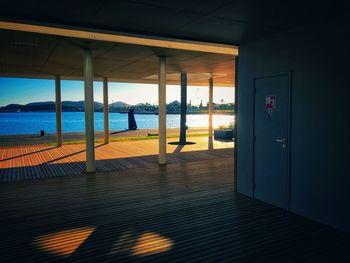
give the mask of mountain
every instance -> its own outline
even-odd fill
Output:
[[[2,107],[0,107],[0,112],[54,112],[55,110],[55,103],[51,101],[47,101],[49,102],[37,102],[29,103],[25,105],[15,104],[10,104],[6,106]],[[71,112],[84,111],[84,101],[63,101],[62,104],[62,111],[67,112]],[[94,102],[95,111],[99,112],[104,110],[103,109],[103,104],[99,102]]]
[[[10,104],[6,106],[0,108],[0,113],[3,112],[55,112],[55,103],[52,101],[47,101],[45,102],[37,102],[29,103],[25,105],[15,104]],[[109,104],[109,112],[119,112],[123,113],[127,112],[130,108],[134,109],[135,113],[148,114],[153,114],[158,112],[158,106],[147,103],[140,103],[136,105],[132,105],[125,103],[121,101],[119,101]],[[84,112],[84,101],[62,101],[62,112]],[[176,114],[180,113],[181,103],[176,100],[168,104],[167,105],[167,113]],[[218,111],[232,112],[234,108],[234,103],[218,104],[214,103],[214,109]],[[189,106],[188,111],[192,113],[197,112],[208,112],[208,106],[204,106],[200,107],[196,106]],[[103,104],[99,102],[94,102],[95,112],[103,112]]]
[[[84,111],[84,101],[63,101],[62,104],[62,111]],[[100,112],[103,111],[103,104],[99,102],[94,102],[94,107],[96,112]]]
[[[170,112],[173,113],[179,113],[180,111],[181,103],[178,101],[176,100],[168,104],[167,105],[167,112],[170,113]]]
[[[171,103],[167,104],[167,107],[178,107],[182,104],[178,101],[177,100],[173,101]]]
[[[24,107],[24,105],[16,104],[10,104],[4,107],[0,107],[0,112],[13,112],[22,111],[22,110]]]
[[[109,104],[109,108],[112,109],[124,109],[129,107],[132,106],[128,104],[121,101],[119,101]]]

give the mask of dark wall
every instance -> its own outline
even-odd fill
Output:
[[[350,135],[350,81],[350,28],[349,15],[343,15],[298,28],[241,45],[238,72],[239,91],[238,96],[239,102],[238,125],[238,162],[237,183],[238,191],[252,197],[253,159],[253,78],[273,73],[288,71],[292,71],[292,106],[291,129],[291,152],[290,207],[291,211],[350,232]]]

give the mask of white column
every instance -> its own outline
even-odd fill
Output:
[[[159,97],[158,101],[159,105],[158,113],[159,123],[159,164],[166,164],[166,58],[164,57],[160,57],[159,60],[159,71],[158,76],[159,86],[158,93]]]
[[[104,121],[104,143],[107,144],[109,143],[109,118],[108,113],[109,115],[108,102],[108,80],[106,76],[104,79],[103,77],[103,103]]]
[[[213,79],[211,76],[209,79],[209,103],[208,107],[209,119],[209,129],[208,134],[209,132],[209,138],[212,138],[213,132]]]
[[[93,86],[93,75],[92,54],[92,50],[88,49],[85,49],[84,54],[83,64],[84,72],[84,85],[85,107],[85,130],[86,152],[86,172],[90,173],[95,172],[96,168],[95,161],[94,136],[94,109]]]
[[[57,75],[55,77],[55,101],[56,121],[56,131],[57,143],[57,147],[61,147],[63,142],[62,131],[62,112],[61,93],[61,82],[60,77],[61,76]]]

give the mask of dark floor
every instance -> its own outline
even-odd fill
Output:
[[[233,192],[233,158],[217,158],[217,159],[171,164],[165,167],[139,168],[90,176],[58,177],[25,182],[0,185],[1,225],[1,233],[0,256],[1,262],[40,262],[61,261],[76,262],[80,261],[101,262],[110,261],[119,262],[123,261],[218,262],[350,262],[350,239],[349,235],[282,210]]]

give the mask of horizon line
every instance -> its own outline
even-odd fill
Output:
[[[27,105],[33,103],[55,103],[54,99],[49,101],[37,101],[29,102],[25,104],[15,103],[10,103],[6,105],[0,105],[0,107],[5,107],[9,105],[23,105],[21,106]],[[135,106],[141,104],[148,104],[154,106],[158,106],[158,104],[156,104],[148,102],[142,102],[135,104],[130,104],[126,102],[122,101],[116,101],[114,102],[108,103],[108,105],[115,103],[119,103],[118,102],[126,104],[129,106]],[[60,103],[67,102],[86,102],[83,100],[65,100]],[[220,103],[213,102],[213,104],[234,104],[234,102]],[[170,104],[176,101],[180,103],[182,103],[181,102],[177,100],[174,100],[170,102],[165,104]],[[94,100],[94,104],[96,102],[103,104],[103,102]],[[190,104],[193,105],[197,105],[197,104]],[[205,103],[206,102],[202,103],[205,104]],[[188,102],[187,104],[189,104]],[[207,102],[208,104],[208,101]]]

